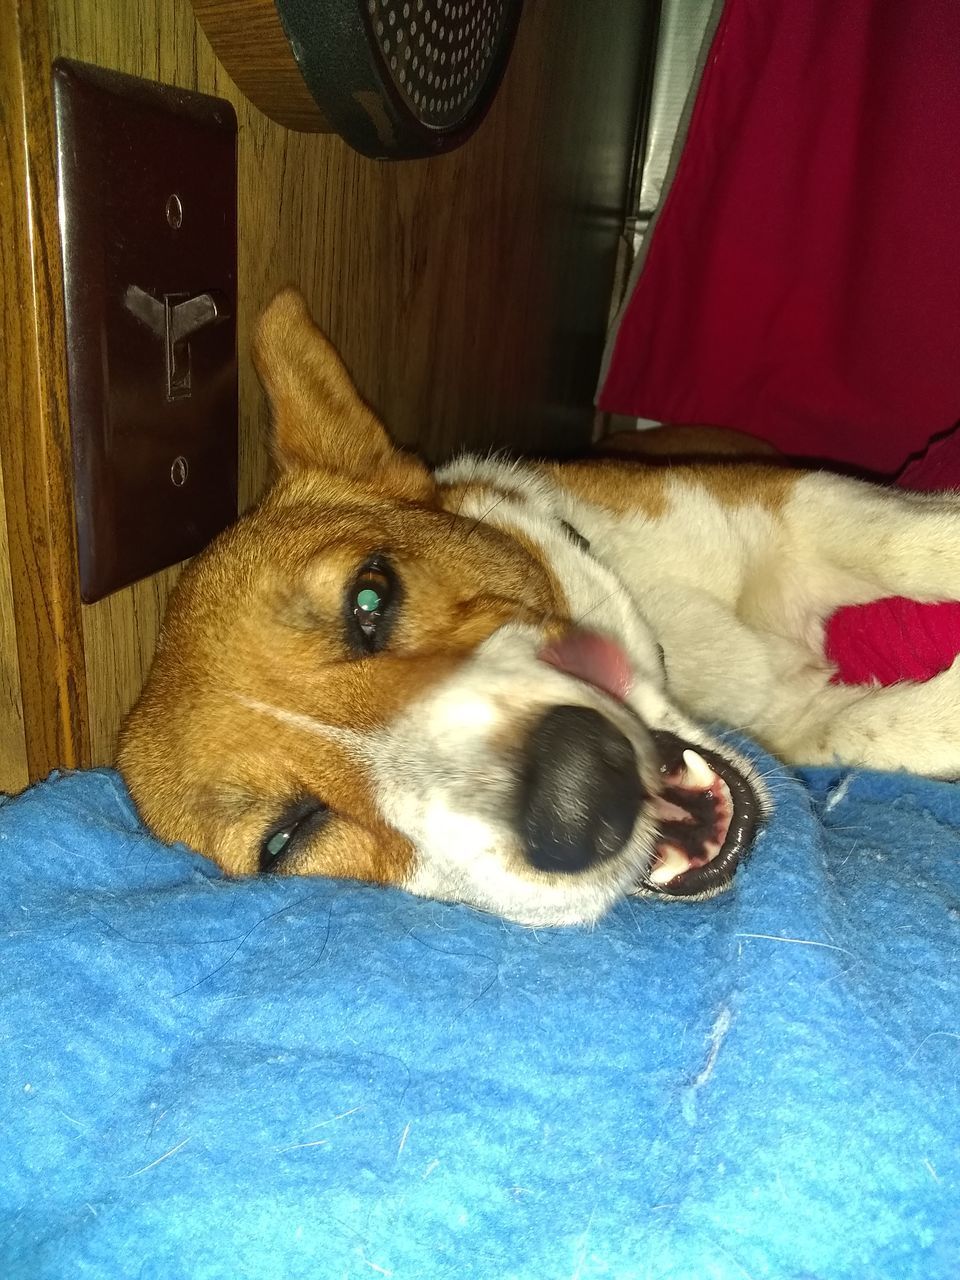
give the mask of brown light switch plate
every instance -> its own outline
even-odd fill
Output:
[[[71,421],[81,597],[87,603],[195,553],[237,515],[236,218],[236,116],[228,102],[61,59],[53,65]]]

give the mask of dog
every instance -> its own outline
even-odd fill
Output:
[[[465,903],[530,926],[592,923],[626,894],[700,900],[728,889],[770,808],[769,790],[746,755],[704,726],[717,723],[741,730],[787,763],[836,762],[950,778],[960,775],[960,666],[922,683],[870,689],[833,684],[823,652],[823,622],[837,607],[898,594],[927,601],[960,598],[960,496],[909,493],[766,461],[534,463],[465,456],[434,472],[392,443],[295,291],[276,296],[258,323],[253,356],[271,406],[277,477],[260,503],[185,568],[171,599],[152,670],[121,734],[118,763],[143,818],[160,838],[199,849],[232,875],[267,873],[353,878]]]

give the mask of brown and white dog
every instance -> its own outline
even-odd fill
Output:
[[[838,606],[900,593],[921,600],[960,599],[960,497],[911,495],[835,476],[732,460],[671,466],[606,461],[536,465],[467,456],[435,473],[392,445],[295,292],[279,294],[261,319],[254,354],[272,406],[279,476],[261,503],[187,567],[173,596],[152,673],[123,731],[118,761],[142,815],[160,837],[202,850],[232,874],[271,872],[359,878],[466,903],[532,925],[593,921],[626,893],[703,898],[727,888],[770,802],[750,763],[702,727],[713,720],[743,729],[787,762],[842,762],[950,777],[960,776],[960,666],[924,684],[871,689],[833,685],[822,652],[823,619]]]

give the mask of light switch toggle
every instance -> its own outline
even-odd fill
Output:
[[[225,296],[213,290],[193,296],[183,293],[168,293],[159,299],[136,286],[129,286],[124,297],[125,307],[165,344],[166,398],[172,400],[187,398],[191,395],[191,375],[190,338],[197,333],[229,317],[230,313]]]

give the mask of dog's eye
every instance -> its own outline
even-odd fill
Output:
[[[261,873],[274,871],[278,869],[282,861],[290,856],[305,838],[314,834],[325,824],[329,816],[329,808],[312,798],[296,801],[287,807],[279,819],[271,827],[260,845],[259,869]]]
[[[387,562],[380,557],[376,557],[363,566],[349,587],[345,604],[351,647],[363,654],[376,653],[384,647],[388,638],[399,593],[396,576]]]

